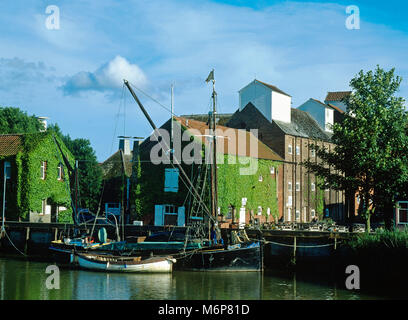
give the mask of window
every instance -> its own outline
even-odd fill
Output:
[[[311,157],[315,157],[315,150],[313,149],[312,148],[310,152],[311,156]]]
[[[288,145],[288,154],[292,154],[292,145]]]
[[[315,183],[312,182],[311,185],[311,191],[315,191],[316,189]]]
[[[258,210],[257,214],[260,215],[262,214],[262,207],[260,206],[258,206]]]
[[[296,146],[296,155],[300,155],[300,146]]]
[[[275,174],[275,167],[271,167],[270,170],[270,172],[271,174]]]
[[[300,191],[300,183],[298,182],[296,182],[296,191]]]
[[[291,209],[289,208],[288,207],[287,220],[288,221],[290,222],[291,220]]]
[[[57,168],[58,172],[58,180],[63,180],[64,176],[63,165],[60,163]]]
[[[397,212],[396,219],[397,224],[408,224],[408,202],[406,201],[401,201],[397,203]]]
[[[311,211],[311,217],[314,218],[316,217],[315,211],[313,208]]]
[[[295,215],[296,221],[300,221],[300,211],[298,210],[296,210],[296,217]]]
[[[290,206],[292,205],[292,196],[288,196],[288,198],[287,205]]]
[[[45,161],[43,161],[41,165],[41,179],[43,180],[47,179],[46,178],[47,162]]]
[[[233,209],[233,207],[231,206],[228,207],[228,212],[226,218],[227,219],[232,219]]]
[[[165,171],[165,181],[164,192],[178,192],[178,187],[179,169],[177,168],[166,168]]]
[[[288,182],[288,191],[292,191],[292,183],[290,182]]]
[[[10,179],[11,177],[11,166],[10,162],[6,161],[4,163],[4,167],[6,179]]]

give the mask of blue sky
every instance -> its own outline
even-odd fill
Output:
[[[211,69],[215,69],[219,112],[234,112],[238,106],[238,91],[255,78],[273,84],[292,95],[295,108],[311,97],[323,100],[327,91],[348,90],[350,79],[362,69],[366,71],[374,69],[377,64],[386,69],[393,67],[403,79],[399,95],[408,100],[408,21],[404,16],[408,9],[404,1],[298,1],[188,0],[102,0],[98,1],[58,0],[7,0],[0,2],[0,105],[18,107],[30,114],[50,117],[50,122],[57,124],[74,138],[80,137],[89,138],[101,162],[117,149],[117,135],[148,136],[151,130],[139,109],[127,91],[123,91],[121,79],[125,77],[166,106],[170,106],[170,85],[174,83],[175,114],[207,113],[210,107],[211,88],[204,81]],[[158,126],[169,118],[168,112],[145,96],[139,95]],[[347,5],[357,5],[360,10],[360,30],[348,30],[345,26]],[[60,30],[46,29],[46,7],[54,4],[60,9]]]

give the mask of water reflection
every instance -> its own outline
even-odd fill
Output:
[[[375,299],[375,297],[337,288],[335,284],[325,281],[303,278],[298,275],[276,275],[268,273],[248,272],[219,273],[215,272],[184,272],[178,271],[171,274],[130,274],[95,272],[60,268],[60,290],[48,290],[45,285],[46,280],[49,275],[44,272],[49,263],[0,258],[0,299],[20,300],[24,299],[43,300],[116,300],[170,299],[179,300],[216,300],[220,299],[231,300],[274,300],[317,299],[321,300],[346,299]]]

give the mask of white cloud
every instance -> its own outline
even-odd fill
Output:
[[[75,94],[79,92],[92,90],[97,91],[111,91],[121,87],[123,83],[123,79],[127,80],[131,83],[139,87],[144,87],[147,83],[147,77],[138,65],[132,64],[122,57],[118,55],[113,59],[99,68],[94,72],[80,72],[71,77],[62,87],[65,94]]]

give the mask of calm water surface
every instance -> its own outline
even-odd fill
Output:
[[[337,288],[335,284],[325,281],[306,281],[295,275],[285,277],[281,277],[267,273],[246,272],[218,273],[192,272],[174,272],[170,274],[129,274],[94,272],[90,271],[60,268],[60,289],[49,290],[45,287],[46,280],[49,275],[45,271],[49,263],[22,260],[13,258],[0,257],[0,300],[22,300],[26,299],[37,300],[101,300],[162,299],[191,300],[200,299],[204,300],[223,299],[237,300],[242,299],[258,299],[281,300],[308,299],[329,300],[338,299],[342,300],[371,299],[379,299],[380,297],[372,296]]]

